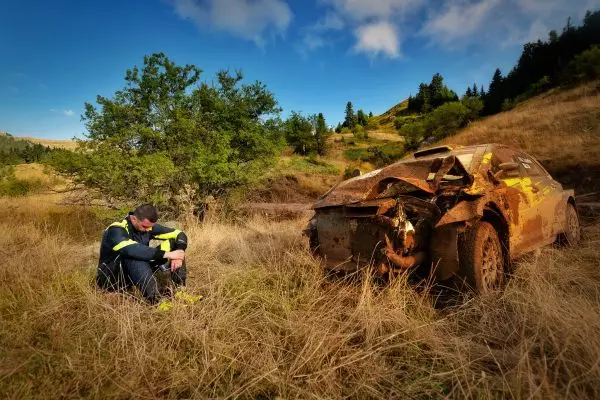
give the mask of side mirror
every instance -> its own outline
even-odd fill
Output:
[[[499,165],[500,170],[503,172],[507,172],[514,171],[519,169],[519,164],[515,162],[507,162]]]
[[[519,170],[519,164],[515,162],[507,162],[499,165],[499,171],[496,172],[493,176],[494,179],[497,183],[503,177],[507,176],[509,172],[514,172]]]

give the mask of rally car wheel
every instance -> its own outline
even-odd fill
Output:
[[[505,278],[504,270],[505,262],[504,253],[502,249],[502,245],[497,232],[493,225],[488,222],[482,221],[467,230],[461,237],[459,244],[459,260],[460,264],[459,277],[470,289],[478,293],[487,293],[495,290],[499,288],[503,285]]]
[[[567,205],[564,232],[564,241],[566,245],[574,246],[580,243],[581,237],[581,233],[579,220],[577,212],[573,204],[569,203]]]

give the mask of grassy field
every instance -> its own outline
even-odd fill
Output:
[[[600,399],[600,271],[600,223],[595,215],[586,216],[583,245],[576,249],[545,248],[519,262],[504,291],[445,308],[437,305],[435,290],[414,290],[402,276],[387,286],[380,286],[364,275],[349,281],[324,276],[319,265],[310,255],[301,232],[307,220],[270,221],[256,216],[235,222],[217,217],[203,223],[191,219],[180,222],[189,236],[189,289],[206,297],[196,305],[176,301],[173,309],[164,313],[130,295],[99,293],[93,284],[100,234],[115,215],[93,209],[52,204],[33,196],[16,199],[0,198],[0,251],[6,263],[0,271],[0,398],[245,398],[249,399],[328,398],[401,398]],[[508,113],[476,123],[453,139],[464,144],[474,140],[477,128],[483,141],[508,141],[554,163],[553,168],[568,168],[600,152],[600,107],[596,93],[585,88],[536,99]],[[328,164],[306,163],[291,159],[285,162],[310,184],[310,168],[319,168],[319,180],[332,176]],[[538,126],[548,126],[541,140],[536,131]],[[590,171],[594,162],[583,165]]]

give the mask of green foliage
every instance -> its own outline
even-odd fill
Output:
[[[327,152],[327,140],[331,134],[330,130],[327,127],[323,114],[304,116],[297,112],[293,111],[291,115],[282,126],[287,143],[293,147],[296,154],[307,155],[313,153],[324,156]]]
[[[374,130],[378,129],[380,125],[378,121],[378,120],[373,117],[369,117],[367,124],[365,128],[367,130]]]
[[[28,163],[39,162],[45,154],[52,150],[40,144],[36,144],[26,140],[17,140],[12,135],[6,134],[0,134],[0,164],[9,164],[14,165],[22,163]]]
[[[331,131],[327,127],[325,119],[322,113],[320,113],[316,116],[315,129],[315,138],[314,136],[316,154],[321,155],[327,155],[327,140],[331,135]]]
[[[345,113],[345,119],[343,125],[345,127],[352,129],[356,126],[357,122],[357,119],[355,114],[353,108],[352,102],[348,101],[346,106]]]
[[[15,176],[15,170],[13,165],[0,165],[0,182],[5,182],[9,181],[14,180]]]
[[[461,103],[469,110],[468,119],[472,120],[476,119],[481,113],[484,106],[484,101],[479,97],[470,96],[472,97],[466,97],[461,100]]]
[[[341,172],[334,166],[318,159],[314,157],[292,157],[291,162],[290,160],[289,168],[298,172],[313,174],[324,174],[335,175]]]
[[[304,116],[298,112],[292,111],[291,116],[284,122],[284,132],[285,138],[288,144],[293,147],[295,153],[303,155],[306,155],[313,151],[315,147],[315,143],[311,118]]]
[[[75,176],[83,171],[89,158],[85,154],[65,149],[56,148],[46,153],[40,161],[44,164],[50,166],[55,170],[60,173],[72,176]]]
[[[19,180],[15,178],[15,170],[13,165],[0,165],[0,196],[9,196],[14,197],[23,196],[41,188],[44,184],[39,180]]]
[[[403,157],[405,153],[405,147],[399,143],[387,143],[382,145],[365,148],[356,148],[346,149],[344,152],[344,156],[347,160],[354,161],[358,160],[371,163],[378,167],[381,167],[389,164]]]
[[[596,45],[576,56],[568,65],[562,78],[563,82],[570,83],[583,82],[598,79],[600,78],[600,46]]]
[[[438,107],[424,118],[411,123],[407,123],[401,127],[400,132],[405,138],[405,145],[408,150],[413,150],[417,148],[423,140],[432,137],[439,140],[453,133],[467,124],[469,120],[477,116],[475,109],[471,109],[461,102],[451,102]],[[470,106],[477,107],[475,102]]]
[[[341,125],[343,124],[339,123],[338,124],[335,129],[336,134],[337,133],[341,133],[342,131],[343,126]]]
[[[443,77],[438,73],[433,75],[430,85],[423,83],[419,84],[419,91],[415,97],[410,96],[408,102],[408,110],[413,112],[422,113],[427,113],[436,108],[448,102],[457,101],[458,97],[455,92],[449,89],[443,82]]]
[[[356,118],[357,118],[357,124],[363,126],[363,127],[367,125],[368,121],[367,122],[367,117],[363,110],[361,109],[359,110],[358,110]]]
[[[352,130],[352,132],[355,138],[359,140],[367,139],[368,137],[368,133],[364,128],[362,125],[356,125]]]
[[[498,69],[494,75],[485,98],[484,114],[491,114],[501,111],[505,106],[565,83],[575,83],[597,78],[600,74],[597,67],[599,58],[592,47],[600,45],[600,11],[592,12],[588,11],[581,26],[572,26],[569,19],[560,36],[554,31],[550,31],[546,42],[540,40],[525,44],[518,62],[506,77],[502,77]]]
[[[114,197],[166,203],[187,184],[192,186],[199,196],[224,190],[252,180],[261,169],[273,162],[284,143],[280,121],[276,118],[280,110],[274,97],[261,82],[242,84],[242,72],[219,71],[215,84],[199,83],[200,69],[193,65],[178,66],[161,52],[144,57],[144,68],[135,67],[125,72],[126,86],[111,98],[97,96],[98,108],[89,103],[85,104],[84,122],[87,129],[87,140],[80,143],[80,158],[69,164],[64,153],[57,157],[67,171],[81,167],[78,176],[84,183]]]
[[[43,187],[43,183],[39,180],[22,180],[14,179],[12,180],[4,181],[0,181],[0,196],[6,196],[15,197],[24,196],[30,193],[38,190]]]

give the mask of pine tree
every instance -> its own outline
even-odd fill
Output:
[[[325,120],[323,114],[319,113],[316,119],[315,134],[315,149],[318,155],[326,155],[326,141],[330,134],[327,128]]]
[[[497,68],[494,74],[491,82],[488,89],[488,92],[485,98],[485,103],[484,112],[487,114],[493,114],[501,111],[502,105],[504,101],[505,97],[504,83],[504,79],[501,72],[499,68]]]
[[[476,97],[477,95],[478,97],[478,89],[476,83],[473,84],[472,92],[472,96]]]
[[[373,113],[371,112],[370,111],[368,117],[371,118],[373,118]]]
[[[468,87],[465,93],[465,97],[469,97],[473,96],[472,91],[470,87]]]
[[[368,121],[364,112],[361,108],[357,113],[357,124],[359,125],[366,126]]]
[[[348,101],[346,106],[344,126],[350,128],[348,129],[353,129],[356,125],[356,116],[354,112],[352,102]]]

